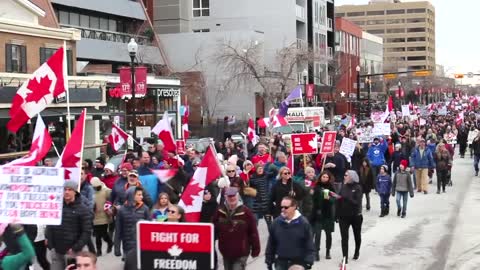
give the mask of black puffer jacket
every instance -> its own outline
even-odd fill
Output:
[[[253,205],[253,209],[252,209],[254,213],[265,214],[269,214],[269,199],[268,188],[269,184],[267,176],[267,174],[257,175],[259,174],[255,173],[251,176],[250,182],[250,186],[256,189],[257,191],[257,195],[254,199]]]
[[[142,190],[145,195],[145,191],[140,187],[129,187],[126,193],[127,195],[127,202],[120,209],[117,216],[116,222],[116,226],[115,241],[114,240],[115,248],[115,256],[121,256],[120,245],[122,245],[125,256],[129,251],[136,248],[136,225],[139,220],[150,220],[150,215],[148,207],[144,204],[140,205],[135,205],[134,197],[136,190]]]
[[[48,249],[55,249],[55,252],[62,254],[66,254],[69,249],[71,249],[75,252],[81,251],[88,241],[92,234],[92,222],[93,218],[92,213],[82,202],[81,195],[77,192],[76,194],[74,202],[68,204],[64,201],[62,213],[62,221],[61,225],[49,225],[46,229],[46,238],[48,241]]]
[[[299,203],[301,206],[301,202],[305,196],[305,189],[297,183],[290,179],[289,179],[286,185],[282,183],[279,179],[276,184],[272,188],[270,200],[270,212],[274,218],[278,217],[281,212],[281,207],[280,207],[282,199],[286,196],[290,196],[291,190],[295,193],[294,197]]]
[[[336,214],[337,218],[348,217],[362,215],[362,200],[363,196],[361,184],[357,183],[349,183],[343,185],[339,193],[341,197],[337,202],[337,209]]]

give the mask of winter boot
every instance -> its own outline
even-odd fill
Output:
[[[401,208],[398,208],[397,211],[397,216],[399,216],[400,218],[401,212]]]
[[[405,218],[406,214],[404,211],[401,216],[401,218]]]
[[[356,250],[353,257],[354,260],[358,260],[359,258],[359,252],[360,251]]]
[[[326,252],[326,259],[329,260],[331,259],[330,250],[331,249],[327,249]]]
[[[385,208],[385,216],[389,215],[389,206]]]
[[[319,252],[318,250],[315,254],[315,261],[320,261],[320,257]]]
[[[379,217],[384,217],[385,215],[385,209],[383,206],[381,209],[381,213]]]

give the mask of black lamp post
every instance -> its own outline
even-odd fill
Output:
[[[398,95],[400,102],[400,104],[403,104],[403,100],[402,89],[401,90],[402,85],[401,81],[398,81]]]
[[[359,103],[360,99],[360,66],[358,66],[356,67],[357,75],[357,83],[356,87],[357,93],[357,100]]]
[[[367,103],[368,113],[368,117],[372,116],[371,115],[371,99],[370,101],[371,97],[371,79],[368,77],[366,77],[366,83],[368,83],[368,92]]]
[[[303,106],[306,106],[307,104],[307,96],[306,98],[307,92],[307,79],[308,73],[307,69],[304,69],[302,73],[303,77],[304,89],[304,95],[305,101]]]
[[[134,38],[131,38],[130,41],[127,46],[131,61],[130,66],[131,64],[131,90],[132,96],[131,101],[132,115],[133,119],[132,124],[133,138],[136,139],[136,117],[135,90],[135,74],[134,63],[135,59],[138,49],[138,44],[136,43]]]

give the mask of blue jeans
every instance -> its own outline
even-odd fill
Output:
[[[382,209],[385,208],[389,208],[389,203],[390,193],[386,193],[388,194],[379,194],[380,198],[381,207]]]
[[[475,154],[474,157],[474,166],[475,172],[479,172],[479,167],[480,155]]]
[[[396,199],[397,207],[398,209],[402,209],[402,214],[404,214],[406,213],[408,198],[408,191],[397,191],[396,194]],[[403,201],[403,209],[401,206],[401,198]]]

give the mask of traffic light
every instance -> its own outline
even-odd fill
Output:
[[[457,79],[462,79],[464,76],[464,74],[454,74],[454,78]]]

